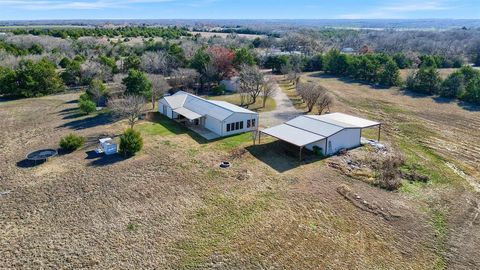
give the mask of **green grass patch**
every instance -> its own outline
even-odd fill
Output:
[[[435,242],[436,246],[435,253],[437,258],[434,262],[434,269],[446,269],[446,261],[445,257],[446,247],[447,229],[446,224],[447,223],[444,211],[440,209],[436,208],[431,210],[431,224],[435,232]]]
[[[220,139],[220,140],[216,141],[216,145],[218,149],[223,150],[231,150],[237,148],[242,145],[249,142],[252,143],[253,141],[252,134],[251,132],[247,132],[245,133],[239,134]]]
[[[141,135],[158,136],[165,136],[184,133],[188,131],[170,119],[159,114],[155,116],[152,122],[145,122],[139,124],[134,128],[143,134]]]
[[[234,196],[225,196],[221,194],[211,195],[205,198],[205,205],[194,213],[192,217],[194,226],[191,237],[178,242],[176,246],[184,253],[177,268],[184,269],[196,269],[202,266],[202,263],[214,252],[228,252],[229,248],[227,243],[236,232],[247,224],[253,221],[258,214],[266,210],[275,195],[273,192],[263,192],[258,194],[252,201],[244,201]]]

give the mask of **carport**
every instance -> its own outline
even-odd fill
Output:
[[[305,148],[312,151],[317,147],[321,150],[323,155],[328,156],[333,155],[344,149],[352,149],[361,145],[362,130],[366,128],[370,128],[378,126],[378,140],[380,140],[381,123],[362,118],[341,113],[332,113],[323,115],[305,115],[297,117],[280,125],[269,128],[259,131],[258,135],[259,141],[262,133],[273,137],[299,147],[299,159],[302,160],[302,149]]]
[[[299,160],[303,159],[302,158],[302,151],[305,146],[325,139],[325,137],[320,135],[309,132],[286,124],[282,124],[274,127],[259,131],[258,140],[260,144],[261,134],[263,133],[299,147]]]

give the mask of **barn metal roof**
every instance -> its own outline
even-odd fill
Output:
[[[333,114],[319,115],[306,115],[297,117],[283,124],[266,129],[261,132],[277,138],[298,146],[304,146],[331,136],[345,129],[351,128],[360,129],[379,125],[381,123],[341,113],[331,113]]]
[[[307,116],[299,116],[285,123],[288,125],[320,135],[326,137],[330,136],[342,130],[343,127],[311,118]]]
[[[230,116],[234,113],[240,113],[257,114],[257,113],[227,102],[223,101],[217,101],[209,100],[181,91],[180,91],[175,94],[171,96],[168,96],[163,98],[168,104],[171,108],[175,110],[179,108],[184,108],[201,116],[208,115],[218,120],[222,121]]]
[[[319,116],[309,116],[326,122],[335,123],[342,126],[346,128],[352,127],[361,128],[366,128],[376,126],[381,124],[381,123],[358,117],[342,113],[329,113],[331,114],[327,114]]]
[[[189,119],[190,120],[194,120],[202,117],[203,116],[186,108],[182,107],[181,107],[174,110],[173,111]]]
[[[285,124],[282,124],[277,126],[262,130],[262,133],[264,133],[282,140],[298,146],[304,146],[321,140],[326,137],[307,131]]]

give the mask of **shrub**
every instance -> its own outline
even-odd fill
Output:
[[[225,85],[219,85],[217,86],[212,88],[212,94],[215,95],[223,95],[225,93],[226,89]]]
[[[139,132],[131,128],[129,128],[124,132],[120,138],[120,142],[119,149],[121,153],[125,156],[130,156],[134,155],[143,148],[143,140]]]
[[[81,98],[79,102],[79,109],[86,114],[90,114],[92,112],[96,110],[96,104],[92,101],[89,99],[85,98]]]
[[[59,144],[62,149],[69,151],[74,151],[78,149],[83,146],[85,140],[84,137],[76,135],[72,133],[62,138],[61,139]]]
[[[401,173],[400,168],[405,162],[404,156],[400,153],[392,153],[383,158],[380,163],[378,176],[377,177],[377,184],[381,187],[385,189],[390,191],[397,190],[401,185],[401,179],[400,177]]]
[[[313,146],[313,151],[314,155],[316,155],[318,157],[323,157],[323,150],[322,148],[317,146]]]

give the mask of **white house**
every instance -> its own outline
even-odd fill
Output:
[[[223,80],[219,83],[225,87],[226,91],[232,92],[236,92],[239,90],[240,84],[239,77],[231,77],[233,78]]]
[[[258,113],[246,109],[224,101],[208,100],[183,91],[179,91],[173,95],[162,98],[159,102],[158,111],[169,118],[184,122],[194,130],[199,132],[204,128],[216,136],[209,135],[204,137],[210,139],[251,131],[257,130],[259,118]],[[204,133],[200,133],[203,137]]]
[[[362,129],[378,126],[380,135],[380,129],[381,123],[341,113],[333,113],[322,115],[306,115],[297,117],[283,124],[260,131],[263,133],[300,147],[300,154],[303,147],[312,150],[316,146],[321,150],[322,154],[327,156],[335,154],[343,149],[349,149],[357,147],[361,145],[361,139]]]

